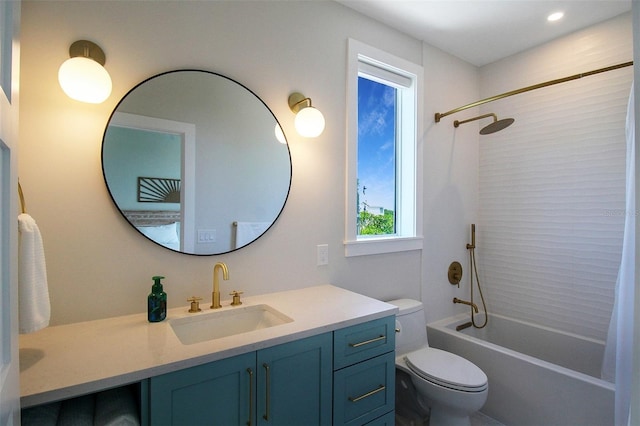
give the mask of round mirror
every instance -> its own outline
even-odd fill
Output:
[[[198,70],[179,70],[159,74],[140,83],[124,96],[113,111],[104,133],[102,148],[102,163],[105,182],[112,199],[122,214],[137,231],[158,244],[175,251],[197,255],[211,255],[229,252],[250,244],[269,229],[281,213],[289,193],[292,167],[289,149],[280,126],[272,112],[261,99],[240,83],[216,73]]]

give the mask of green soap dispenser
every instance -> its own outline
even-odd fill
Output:
[[[165,278],[162,276],[154,276],[153,279],[154,283],[151,292],[148,296],[148,322],[160,322],[166,318],[167,306],[167,294],[163,290],[163,286],[160,280]]]

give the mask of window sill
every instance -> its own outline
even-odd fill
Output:
[[[382,238],[362,240],[352,241],[344,241],[345,253],[345,257],[349,257],[369,255],[389,253],[406,251],[419,250],[423,248],[423,237],[391,237],[387,238]]]

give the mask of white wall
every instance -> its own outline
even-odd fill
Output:
[[[423,263],[423,298],[428,322],[469,310],[463,305],[453,305],[453,297],[468,299],[469,291],[469,274],[467,244],[470,240],[470,224],[476,222],[478,203],[477,193],[478,161],[478,127],[473,126],[453,128],[453,120],[477,116],[477,108],[442,118],[440,123],[435,123],[434,116],[436,112],[443,113],[479,99],[478,73],[477,68],[430,46],[424,45],[425,87],[425,104],[424,229],[425,239]],[[452,261],[459,261],[463,266],[463,279],[459,287],[449,284],[447,270]]]
[[[144,311],[152,275],[165,275],[170,307],[187,306],[186,299],[194,294],[209,298],[213,263],[223,261],[229,265],[231,280],[222,284],[222,291],[243,290],[248,295],[309,286],[328,282],[381,299],[424,296],[436,316],[444,316],[455,310],[447,303],[452,294],[465,295],[446,282],[446,268],[452,260],[464,260],[468,229],[476,210],[477,144],[459,138],[468,128],[454,133],[451,119],[435,126],[433,114],[477,99],[477,77],[475,68],[333,2],[197,2],[175,1],[147,2],[51,1],[43,2],[23,1],[20,132],[21,136],[19,171],[30,214],[36,219],[44,236],[54,325]],[[113,206],[104,185],[100,161],[101,137],[111,110],[131,87],[153,74],[179,68],[200,68],[228,75],[253,90],[273,111],[289,137],[293,164],[293,179],[288,203],[275,226],[257,242],[237,252],[211,257],[179,255],[154,245],[130,229]],[[343,252],[344,208],[346,47],[349,36],[425,67],[425,251],[345,259]],[[105,51],[114,86],[112,96],[102,105],[81,104],[66,97],[57,84],[57,68],[67,57],[69,44],[82,37],[97,42]],[[287,96],[294,91],[304,92],[324,113],[328,126],[319,139],[303,139],[293,132],[293,115],[287,107]],[[329,244],[329,266],[316,267],[316,244]]]
[[[478,244],[478,261],[490,311],[601,340],[606,339],[620,259],[625,214],[625,123],[633,68],[626,68],[591,76],[514,96],[482,106],[483,112],[495,112],[500,117],[513,117],[517,120],[513,126],[497,134],[482,137],[480,152],[480,185]],[[587,29],[481,68],[480,77],[482,97],[487,97],[526,86],[630,61],[633,55],[631,14],[627,13]]]

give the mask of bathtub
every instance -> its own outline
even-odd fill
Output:
[[[604,426],[613,424],[614,414],[614,385],[599,378],[604,348],[604,342],[527,323],[498,315],[490,315],[488,327],[481,329],[468,328],[457,332],[455,327],[470,320],[468,314],[461,315],[430,323],[427,327],[430,346],[453,352],[470,360],[485,372],[489,381],[489,395],[482,412],[508,426],[534,425],[539,426]]]

